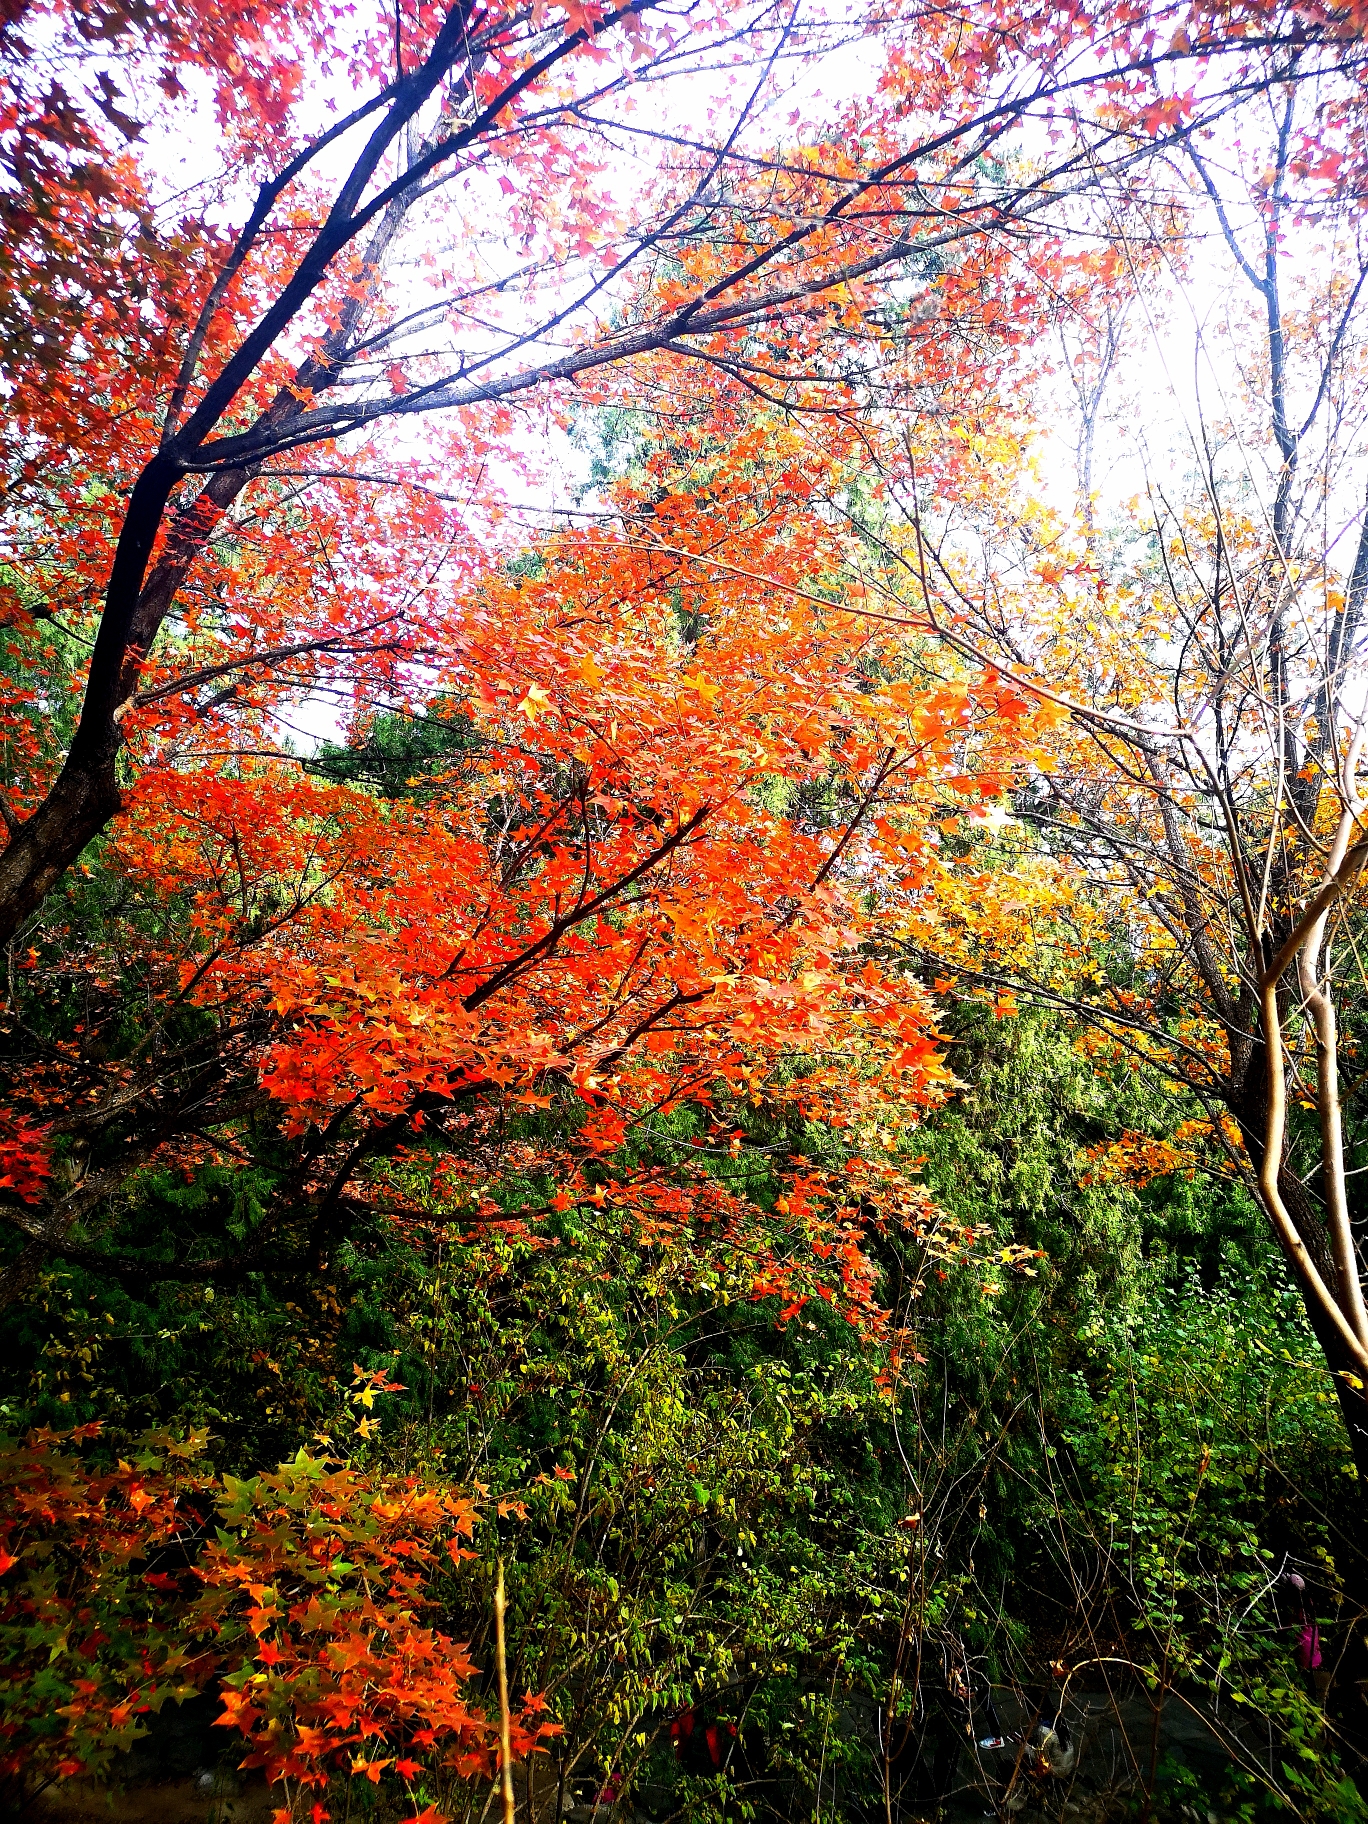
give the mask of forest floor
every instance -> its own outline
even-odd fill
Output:
[[[1082,1692],[1072,1697],[1065,1712],[1078,1758],[1068,1780],[1042,1779],[1032,1774],[1019,1746],[1033,1719],[1021,1699],[1008,1689],[994,1693],[1007,1744],[1000,1750],[960,1758],[956,1789],[945,1804],[909,1802],[894,1810],[901,1824],[962,1824],[987,1817],[1010,1818],[1024,1824],[1046,1817],[1074,1824],[1101,1824],[1124,1813],[1126,1790],[1146,1781],[1159,1759],[1166,1757],[1190,1768],[1205,1784],[1217,1785],[1228,1758],[1225,1717],[1206,1714],[1195,1704],[1171,1692],[1158,1715],[1145,1696]],[[267,1824],[280,1800],[260,1777],[184,1765],[192,1736],[173,1727],[163,1743],[141,1750],[138,1777],[116,1790],[75,1781],[48,1790],[29,1810],[35,1824]],[[646,1824],[646,1813],[598,1811],[598,1824]],[[567,1815],[573,1824],[591,1808],[576,1805]]]

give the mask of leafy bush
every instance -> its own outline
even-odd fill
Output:
[[[339,1774],[427,1789],[494,1777],[499,1727],[470,1696],[479,1671],[464,1646],[423,1619],[473,1554],[476,1505],[447,1487],[411,1476],[375,1475],[303,1451],[272,1474],[218,1478],[203,1458],[205,1435],[146,1437],[130,1460],[105,1463],[92,1453],[102,1428],[95,1422],[59,1435],[43,1429],[0,1449],[0,1484],[5,1490],[0,1621],[0,1726],[5,1746],[0,1772],[15,1791],[45,1777],[108,1776],[115,1755],[145,1734],[144,1718],[205,1690],[219,1693],[222,1725],[242,1733],[245,1768],[261,1768],[287,1799],[278,1817],[292,1817],[295,1797]],[[510,1724],[513,1753],[524,1756],[555,1727],[541,1719],[542,1700],[530,1696]],[[384,1375],[358,1375],[358,1397],[369,1405]]]

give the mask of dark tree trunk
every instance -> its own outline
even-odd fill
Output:
[[[74,763],[70,756],[41,806],[19,827],[0,856],[0,943],[10,942],[29,915],[35,912],[90,841],[104,829],[121,807],[116,778],[117,731],[112,729],[107,753],[90,762]]]

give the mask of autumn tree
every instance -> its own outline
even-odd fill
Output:
[[[1104,295],[1069,299],[1085,448],[1124,315],[1158,329],[1162,274],[1179,300],[1192,298],[1194,262],[1225,260],[1230,332],[1201,350],[1208,383],[1181,473],[1167,473],[1152,450],[1129,520],[1085,500],[1073,527],[1031,487],[1019,440],[990,451],[1003,493],[981,513],[973,555],[919,503],[904,455],[886,459],[898,511],[867,534],[880,553],[860,571],[874,595],[922,613],[924,630],[969,665],[992,663],[1062,715],[1060,747],[1045,767],[1020,778],[1012,803],[1033,839],[985,845],[956,913],[943,893],[934,914],[903,928],[908,947],[968,990],[1044,1000],[1080,1018],[1106,1052],[1161,1072],[1202,1106],[1210,1147],[1258,1198],[1298,1285],[1330,1368],[1361,1473],[1368,1473],[1368,1349],[1362,1233],[1353,1187],[1359,1128],[1344,1060],[1357,1054],[1362,861],[1362,620],[1368,584],[1368,534],[1362,518],[1364,228],[1360,202],[1361,102],[1356,85],[1300,90],[1296,55],[1269,67],[1276,80],[1237,134],[1185,131],[1175,148],[1170,189],[1147,199],[1145,224],[1117,215],[1114,244],[1092,262]]]
[[[66,612],[100,609],[81,713],[55,773],[15,779],[0,891],[9,935],[117,810],[123,725],[182,586],[252,482],[288,469],[290,453],[420,414],[486,411],[494,435],[507,434],[506,406],[532,392],[665,347],[732,364],[741,381],[773,326],[808,325],[786,358],[834,384],[850,378],[815,351],[830,314],[858,316],[869,281],[923,255],[1029,220],[1135,153],[1124,123],[1137,118],[1151,137],[1215,117],[1264,77],[1255,50],[1290,30],[1308,75],[1342,60],[1349,23],[1334,12],[1238,21],[1203,13],[1160,45],[1148,21],[1102,9],[1061,31],[992,12],[892,18],[885,76],[820,152],[776,153],[753,129],[780,60],[816,57],[852,25],[756,10],[685,22],[651,5],[546,16],[463,10],[350,23],[319,9],[242,14],[231,44],[223,22],[186,9],[149,26],[117,9],[95,21],[62,7],[7,22],[14,336],[7,343],[16,470],[8,496],[21,552],[61,497],[98,488],[98,511],[80,514],[82,549]],[[744,100],[714,105],[712,136],[666,135],[666,180],[618,211],[593,190],[615,148],[661,138],[631,116],[631,95],[721,64],[753,70]],[[158,699],[311,653],[368,652],[375,627],[330,631],[294,626],[291,638],[249,651],[223,632]],[[225,167],[191,182],[195,211],[164,227],[157,157],[137,150],[213,118]],[[1092,103],[1097,115],[1058,157],[1019,166],[1007,155],[1014,132]],[[75,248],[83,231],[121,248],[114,270],[85,288]],[[498,196],[506,203],[508,258],[490,256],[480,223]],[[396,285],[393,264],[417,239],[431,268],[417,289]],[[346,69],[350,95],[308,85],[305,69]],[[43,612],[58,612],[52,552],[36,585]],[[1191,61],[1200,86],[1178,94],[1171,73]],[[559,356],[537,352],[568,333],[576,346]]]
[[[243,14],[230,44],[219,15],[28,14],[6,25],[12,115],[14,333],[10,340],[8,840],[0,866],[5,925],[24,953],[29,921],[93,837],[115,831],[130,892],[180,893],[196,937],[193,958],[149,937],[77,966],[105,1010],[73,1054],[16,1054],[27,1083],[8,1130],[10,1205],[29,1241],[11,1287],[18,1292],[65,1234],[174,1138],[349,1079],[315,1042],[310,996],[284,980],[244,1019],[170,1040],[165,1023],[229,984],[231,962],[324,920],[362,996],[384,994],[347,906],[387,925],[386,892],[461,926],[450,957],[395,976],[410,1035],[430,1019],[406,1003],[439,979],[470,1021],[509,990],[561,966],[644,883],[679,871],[705,826],[723,830],[715,754],[652,776],[645,800],[624,794],[614,735],[627,700],[586,708],[597,746],[562,725],[528,795],[510,731],[547,727],[541,708],[576,653],[548,634],[522,672],[482,633],[501,507],[487,470],[520,434],[515,407],[651,358],[720,375],[734,394],[840,417],[883,383],[869,353],[916,323],[924,357],[898,384],[938,388],[1022,333],[1000,284],[1007,222],[1029,225],[1265,83],[1258,47],[1291,29],[1282,19],[1201,17],[1161,43],[1127,13],[1081,16],[1069,30],[996,12],[896,16],[881,26],[882,75],[819,142],[776,145],[767,114],[780,70],[817,60],[846,27],[758,10],[697,18],[635,6],[590,13]],[[424,713],[432,694],[500,710],[483,735],[502,834],[491,842],[373,802],[291,777],[278,732],[301,702]],[[298,1167],[333,1212],[355,1165],[442,1098],[568,1055],[539,1023],[448,1070],[452,1032],[431,1024],[432,1045],[357,1043],[370,1060],[346,1100],[315,1105]],[[564,1012],[604,1057],[630,1051],[705,986],[692,978],[604,1027]],[[632,109],[678,80],[716,93],[706,129],[663,130]],[[212,122],[220,163],[173,197],[161,147]],[[1307,75],[1348,56],[1345,20],[1332,13],[1295,21]],[[128,1020],[126,963],[161,1012],[114,1071],[108,1019]],[[796,752],[853,650],[848,647],[785,712]],[[622,146],[657,160],[632,194],[611,201],[600,186]],[[120,250],[85,290],[75,269],[85,233]],[[1033,123],[1070,122],[1055,155],[1011,151]],[[834,861],[791,866],[780,894],[821,887]],[[658,582],[639,565],[614,599],[637,604]],[[445,854],[439,884],[416,886],[408,863]],[[753,645],[733,662],[773,675],[782,665]],[[780,946],[804,943],[805,919],[784,917]],[[321,1259],[334,1220],[320,1214],[311,1252]],[[535,877],[543,911],[511,908]],[[436,427],[421,447],[400,435],[416,419]],[[806,562],[802,540],[761,566]],[[587,653],[586,688],[611,670]]]

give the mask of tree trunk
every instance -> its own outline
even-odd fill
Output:
[[[21,824],[0,856],[0,942],[10,942],[26,919],[37,909],[88,844],[120,810],[121,800],[116,781],[117,730],[111,728],[106,752],[81,761],[69,756],[46,798],[30,818]]]

